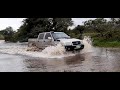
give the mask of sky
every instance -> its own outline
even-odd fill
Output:
[[[79,25],[83,25],[85,23],[83,22],[91,19],[93,20],[97,18],[72,18],[72,19],[74,23],[74,24],[71,28],[72,30],[75,26]]]
[[[9,26],[13,27],[14,30],[17,30],[23,23],[22,24],[23,19],[26,19],[24,18],[0,18],[0,30],[2,30]]]
[[[9,26],[13,27],[13,31],[14,29],[16,31],[23,23],[22,24],[23,19],[26,19],[24,18],[0,18],[0,30],[2,30]],[[90,19],[96,19],[94,18],[72,18],[72,19],[74,22],[74,26],[70,27],[73,28],[78,25],[83,25],[83,22]]]

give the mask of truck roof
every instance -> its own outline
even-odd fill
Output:
[[[52,32],[52,31],[48,32],[41,32],[44,33],[48,33]],[[55,33],[64,33],[62,32],[53,32]]]

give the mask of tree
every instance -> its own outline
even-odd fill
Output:
[[[85,28],[83,25],[79,25],[74,29],[77,30],[78,30],[80,34],[79,38],[82,39],[83,32]]]
[[[13,31],[13,28],[9,26],[10,27],[8,27],[5,29],[1,31],[1,33],[4,37],[5,41],[11,41],[12,38],[15,33],[15,31]]]
[[[96,32],[99,33],[100,33],[101,36],[103,36],[103,34],[106,30],[107,24],[107,20],[103,18],[98,18],[94,20],[89,20],[84,23],[84,24],[86,28]]]
[[[24,20],[23,23],[24,23],[20,28],[18,31],[18,34],[19,40],[26,41],[29,39],[27,38],[35,38],[37,37],[39,33],[43,32],[54,31],[61,31],[66,32],[68,27],[72,25],[73,25],[72,19],[70,18],[28,18]],[[25,40],[22,40],[23,39]]]

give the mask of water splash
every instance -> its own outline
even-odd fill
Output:
[[[41,53],[49,55],[49,56],[54,55],[64,55],[66,52],[65,48],[63,48],[65,47],[60,44],[59,44],[55,46],[50,46],[45,48]]]
[[[6,40],[0,40],[0,44],[3,44],[5,41]]]
[[[81,53],[93,52],[93,51],[92,47],[93,48],[92,44],[92,40],[89,36],[85,36],[83,40],[83,42],[85,46],[83,50],[82,49]]]
[[[19,43],[6,43],[2,40],[1,42],[0,40],[0,52],[10,54],[14,54],[12,55],[16,54],[29,56],[33,57],[46,58],[61,58],[70,56],[74,56],[75,54],[76,53],[68,52],[70,53],[66,52],[66,51],[64,47],[60,44],[59,44],[55,46],[51,46],[47,47],[43,50],[41,50],[43,51],[27,50],[32,48],[28,48],[28,47],[25,43],[25,45],[22,43],[23,44]],[[90,37],[85,37],[83,41],[83,42],[85,46],[85,47],[80,53],[92,52],[92,48],[91,41]],[[32,49],[34,49],[33,47]]]
[[[23,55],[32,57],[45,58],[61,58],[73,55],[75,54],[70,53],[66,53],[65,48],[60,44],[59,44],[55,46],[50,46],[45,48],[45,49],[41,51],[37,51],[33,50],[36,48],[30,48],[26,45],[18,43],[1,43],[0,46],[0,52],[3,53],[17,55],[15,54],[19,55]],[[27,50],[29,49],[34,49],[32,50]]]

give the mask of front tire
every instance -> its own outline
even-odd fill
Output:
[[[28,47],[32,47],[37,45],[34,43],[28,43]]]

